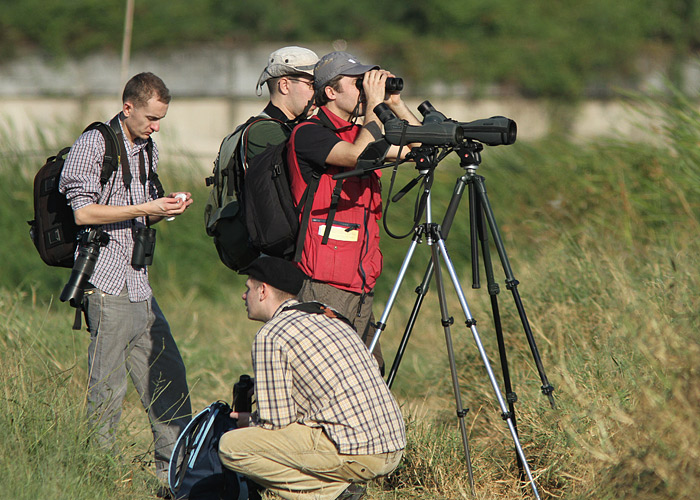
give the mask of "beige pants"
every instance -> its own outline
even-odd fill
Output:
[[[294,500],[303,499],[326,500],[336,499],[352,482],[365,482],[390,473],[396,468],[402,456],[403,451],[373,455],[347,455],[339,454],[334,444],[321,429],[295,423],[279,430],[269,430],[253,427],[237,429],[224,434],[220,439],[219,454],[224,466],[247,477],[285,499]]]

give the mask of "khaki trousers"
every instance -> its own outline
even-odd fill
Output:
[[[339,454],[334,444],[319,427],[309,427],[295,422],[280,430],[268,430],[257,427],[242,428],[227,432],[220,438],[219,455],[225,467],[246,476],[284,499],[295,500],[305,499],[324,500],[336,499],[352,482],[367,482],[377,477],[391,473],[399,464],[403,451],[373,455],[347,455]]]

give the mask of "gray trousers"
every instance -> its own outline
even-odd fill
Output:
[[[317,301],[325,304],[336,310],[351,321],[364,343],[369,346],[373,339],[375,330],[372,326],[374,319],[372,310],[373,294],[367,294],[363,297],[358,293],[342,290],[325,283],[306,278],[297,298],[302,302],[311,301]],[[373,354],[378,363],[381,373],[384,374],[384,361],[379,341],[375,346]]]
[[[115,436],[127,387],[127,373],[131,378],[143,405],[147,412],[154,438],[156,472],[160,479],[166,479],[168,463],[177,438],[191,418],[191,408],[184,364],[167,322],[155,299],[134,303],[129,301],[126,286],[119,296],[110,295],[95,289],[86,292],[85,301],[87,327],[91,337],[88,354],[89,378],[87,400],[87,415],[94,437],[103,446],[115,452]]]

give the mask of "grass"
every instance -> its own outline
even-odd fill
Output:
[[[698,213],[700,120],[692,105],[677,95],[656,105],[667,119],[657,128],[664,146],[612,142],[581,145],[557,138],[485,150],[480,168],[548,379],[555,387],[556,411],[550,408],[500,265],[492,249],[511,378],[519,400],[515,405],[519,437],[543,498],[586,499],[691,499],[700,487],[700,444],[698,362],[700,358]],[[43,266],[31,245],[23,222],[31,213],[30,183],[37,162],[10,154],[0,170],[1,276],[0,379],[1,489],[7,498],[151,498],[155,487],[150,458],[150,430],[134,391],[128,393],[119,440],[121,455],[114,460],[90,447],[84,420],[87,333],[71,331],[72,310],[56,300],[69,272]],[[195,411],[217,399],[230,399],[231,386],[240,373],[250,372],[249,344],[259,325],[246,320],[240,297],[243,279],[220,264],[212,243],[204,234],[201,214],[206,192],[201,178],[164,164],[165,185],[193,191],[197,205],[176,221],[158,226],[158,250],[152,271],[154,291],[172,326],[186,363]],[[417,321],[392,390],[403,405],[409,441],[403,462],[392,476],[372,484],[368,497],[374,500],[471,498],[434,281]],[[478,499],[518,499],[532,495],[519,481],[512,440],[450,284],[447,296],[462,401],[469,410],[465,418]],[[454,223],[447,244],[485,348],[501,387],[501,368],[483,273],[481,290],[472,289],[466,202]],[[386,358],[392,359],[415,299],[414,288],[422,278],[428,258],[427,245],[420,244],[381,339]],[[375,315],[380,315],[409,243],[384,237],[385,270],[377,287]],[[447,159],[435,171],[434,212],[441,215],[462,169]],[[393,232],[405,232],[413,209],[411,195],[391,209],[389,224]],[[416,173],[402,170],[400,186]]]

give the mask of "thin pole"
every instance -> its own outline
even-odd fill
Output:
[[[134,0],[127,0],[124,27],[123,43],[122,47],[121,66],[120,80],[121,82],[120,89],[125,84],[128,77],[130,58],[130,53],[132,34],[134,11]]]

